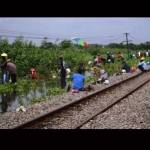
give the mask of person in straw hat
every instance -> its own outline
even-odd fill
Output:
[[[6,73],[6,79],[7,77],[6,81],[8,81],[9,77],[8,79],[8,74],[9,74],[11,82],[14,83],[16,83],[17,79],[17,72],[16,65],[10,61],[12,60],[10,59],[8,59],[8,57],[6,53],[2,53],[2,55],[1,53],[2,63],[0,67],[1,67],[4,74]]]

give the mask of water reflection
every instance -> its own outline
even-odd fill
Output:
[[[39,81],[36,87],[29,91],[27,91],[24,93],[20,95],[19,96],[15,90],[13,92],[9,93],[9,92],[1,94],[0,95],[0,113],[3,113],[9,111],[16,111],[16,108],[22,105],[26,107],[26,106],[30,104],[31,100],[34,98],[39,98],[45,96],[46,96],[47,92],[47,91],[49,88],[59,86],[57,81],[49,81],[45,82],[43,81]]]
[[[17,96],[16,91],[14,91],[11,93],[6,92],[8,93],[2,93],[0,97],[1,101],[0,105],[1,109],[0,107],[0,112],[4,112],[8,111],[8,108],[11,107],[11,104],[14,100],[15,102],[16,96]]]

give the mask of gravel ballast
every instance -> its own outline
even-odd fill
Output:
[[[121,84],[122,85],[117,86],[112,89],[102,93],[98,94],[97,95],[93,97],[83,101],[76,105],[68,108],[60,112],[59,112],[51,117],[50,117],[43,122],[39,125],[34,126],[36,127],[30,127],[33,128],[41,128],[48,129],[46,128],[63,129],[73,129],[75,128],[84,121],[96,113],[102,110],[111,104],[115,102],[120,98],[126,94],[131,90],[132,90],[145,81],[150,78],[149,77],[150,73],[146,74],[143,74],[140,76]]]
[[[92,93],[92,91],[90,92],[82,92],[75,94],[70,93],[72,92],[61,94],[63,95],[52,97],[51,100],[44,101],[40,103],[35,104],[32,106],[28,106],[30,107],[26,108],[26,112],[10,112],[4,113],[4,114],[0,116],[0,128],[11,128],[25,122],[30,119],[32,119],[40,115],[53,110],[71,101],[74,101],[78,99],[91,93]],[[127,78],[135,75],[139,73],[141,71],[138,71],[132,74],[126,74],[118,76],[113,76],[109,78],[110,82],[110,85],[120,81]],[[98,84],[93,87],[95,87],[95,91],[101,89],[102,89],[108,86],[109,85]]]
[[[124,99],[119,103],[114,106],[104,113],[99,115],[89,122],[82,127],[82,129],[150,129],[150,82],[148,82],[148,83],[138,90],[131,95]]]

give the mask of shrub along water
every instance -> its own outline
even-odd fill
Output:
[[[105,57],[107,52],[111,52],[115,55],[115,57],[118,52],[122,52],[124,54],[125,58],[129,64],[130,66],[137,65],[137,64],[139,60],[135,59],[127,60],[127,49],[123,48],[122,49],[118,48],[111,48],[107,46],[104,49],[102,46],[94,45],[89,46],[89,48],[83,48],[79,46],[72,45],[69,41],[65,42],[60,43],[62,44],[56,45],[49,43],[44,42],[43,41],[42,46],[35,46],[31,41],[29,42],[25,41],[24,39],[20,37],[15,40],[12,44],[9,43],[7,39],[0,39],[0,53],[5,52],[7,53],[9,58],[16,64],[17,68],[18,82],[17,81],[16,91],[19,93],[23,93],[24,91],[28,91],[36,88],[38,82],[28,79],[27,75],[28,75],[31,67],[35,67],[37,69],[39,78],[51,79],[54,74],[57,78],[55,79],[58,80],[58,59],[60,55],[63,55],[66,63],[70,68],[71,70],[71,74],[75,71],[81,62],[85,64],[87,69],[88,68],[90,69],[87,62],[94,59],[92,58],[98,54],[100,54]],[[107,72],[111,75],[119,71],[121,67],[121,63],[116,60],[114,64],[106,64],[103,66]],[[0,93],[13,90],[14,86],[8,84],[6,85],[0,85]],[[48,95],[54,95],[59,94],[63,92],[65,92],[58,88],[52,88],[48,90]],[[87,83],[91,81],[92,81],[96,80],[90,76],[86,81]],[[147,62],[148,60],[149,62],[150,58],[146,58]]]

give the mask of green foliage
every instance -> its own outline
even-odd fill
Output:
[[[8,49],[6,49],[10,46],[9,45],[8,39],[4,38],[5,39],[0,39],[0,50],[1,54],[3,52],[8,52]]]
[[[109,64],[105,64],[104,67],[105,70],[111,75],[112,75],[117,72],[120,72],[121,68],[121,62],[117,62],[117,61],[113,64],[114,63]]]
[[[41,44],[40,48],[45,49],[54,48],[55,46],[52,42],[48,42],[48,38],[46,36],[41,43]]]
[[[96,80],[96,78],[91,76],[88,76],[85,80],[85,84],[92,83],[90,82],[95,82]]]
[[[20,79],[18,80],[16,85],[12,84],[0,84],[0,93],[10,92],[10,93],[15,90],[19,95],[22,94],[29,92],[30,90],[34,90],[38,87],[42,85],[40,84],[43,83],[39,81],[35,81],[28,79]]]
[[[18,77],[23,77],[27,75],[30,71],[31,67],[35,67],[37,69],[39,76],[42,76],[47,78],[52,75],[52,71],[57,77],[58,73],[58,65],[59,57],[62,53],[64,55],[64,59],[66,63],[71,69],[73,73],[82,61],[87,67],[87,64],[89,60],[93,60],[93,56],[97,56],[95,55],[100,54],[105,57],[106,57],[106,55],[107,51],[111,52],[115,55],[120,51],[125,54],[124,55],[126,59],[128,57],[127,52],[126,45],[113,43],[108,45],[104,47],[101,46],[103,45],[92,44],[88,47],[90,48],[85,49],[81,47],[73,45],[71,41],[66,40],[62,41],[59,45],[56,45],[50,42],[49,42],[47,38],[44,38],[42,42],[40,47],[35,46],[31,41],[25,41],[23,37],[19,37],[11,44],[9,44],[8,39],[0,39],[0,53],[4,52],[8,53],[8,57],[16,64],[17,68],[17,73]],[[138,45],[132,44],[128,44],[132,51],[133,50],[140,48],[149,48],[150,50],[150,42],[145,42],[147,43],[142,43]],[[106,65],[105,68],[112,73],[117,70],[119,64],[113,64],[109,65]]]
[[[12,43],[12,47],[17,48],[21,48],[25,47],[27,43],[25,42],[23,37],[21,36],[17,38],[16,38],[14,42]]]
[[[42,97],[38,98],[33,98],[30,103],[32,105],[36,103],[41,103],[39,102],[45,101],[46,98],[45,97]]]
[[[11,60],[16,64],[17,68],[17,74],[18,78],[17,85],[15,86],[8,84],[4,85],[0,85],[0,93],[11,92],[14,90],[20,95],[31,90],[36,89],[38,82],[29,79],[25,79],[32,66],[36,68],[40,77],[44,77],[48,79],[54,75],[57,76],[57,81],[59,76],[58,72],[59,56],[63,54],[66,64],[71,68],[71,74],[77,69],[80,63],[82,63],[90,70],[91,65],[88,65],[88,62],[93,60],[93,56],[99,54],[106,58],[106,54],[108,51],[113,53],[116,57],[116,53],[120,52],[124,54],[125,59],[130,66],[137,65],[139,61],[138,59],[133,59],[127,60],[128,56],[126,45],[113,43],[108,45],[104,47],[101,45],[92,44],[86,49],[80,46],[74,45],[69,41],[66,40],[61,42],[58,46],[48,41],[48,39],[44,38],[41,44],[41,46],[37,47],[30,41],[25,41],[23,37],[19,37],[11,44],[9,44],[8,39],[0,39],[0,52],[6,52]],[[111,75],[121,70],[121,62],[115,60],[115,64],[106,64],[102,67]],[[145,50],[150,49],[150,42],[145,42],[147,43],[142,43],[137,45],[129,43],[130,53],[135,53],[135,50]],[[57,87],[52,87],[48,89],[47,96],[52,96],[59,95],[65,92],[65,90]],[[35,98],[31,100],[32,105],[34,103],[44,101],[45,97]],[[84,83],[95,82],[97,78],[91,77],[87,77]],[[146,58],[146,61],[150,61],[150,58]]]
[[[14,90],[14,86],[13,86],[9,84],[4,84],[6,85],[0,85],[0,93],[5,93],[10,92],[10,93]]]
[[[65,89],[60,89],[62,88],[54,87],[56,88],[52,88],[48,89],[47,95],[50,96],[60,95],[61,94],[65,92]]]
[[[75,49],[71,48],[73,49],[66,49],[65,52],[66,52],[64,56],[64,60],[65,59],[67,64],[70,66],[72,71],[75,71],[81,62],[82,63],[87,64],[90,59],[91,61],[92,57],[87,51],[86,53],[86,51],[74,48]]]
[[[93,56],[96,56],[99,52],[100,54],[100,49],[96,48],[91,49],[93,48],[89,48],[88,47],[87,52]]]
[[[142,50],[146,50],[150,49],[150,43],[148,40],[147,42],[138,44],[129,43],[129,45],[128,45],[130,49],[135,50],[140,50],[138,49]],[[107,45],[107,47],[112,48],[126,49],[127,48],[126,44],[120,43],[111,43]]]
[[[62,49],[68,48],[72,46],[72,42],[69,40],[65,40],[61,42],[60,45]]]

